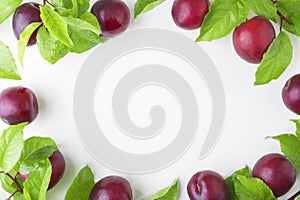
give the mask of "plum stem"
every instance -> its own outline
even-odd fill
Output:
[[[293,195],[293,196],[288,199],[289,200],[293,200],[300,195],[300,190]]]
[[[43,0],[43,4],[45,5],[47,3],[48,4],[54,8],[56,7],[52,4],[52,3],[47,0]]]

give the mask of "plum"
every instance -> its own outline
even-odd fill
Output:
[[[40,10],[39,8],[40,4],[32,2],[27,2],[29,3],[25,3],[18,7],[14,13],[12,23],[14,34],[19,41],[20,35],[26,27],[27,26],[33,22],[40,22],[42,21],[40,17]],[[36,37],[38,29],[31,35],[31,36],[27,45],[28,46],[30,46],[36,43]]]
[[[49,158],[49,160],[51,164],[52,168],[52,172],[49,185],[48,188],[48,190],[55,186],[61,179],[63,176],[65,169],[65,162],[64,158],[62,154],[59,150],[56,150]]]
[[[225,200],[229,199],[229,192],[225,181],[222,176],[215,172],[210,170],[204,170],[196,173],[192,176],[188,183],[187,187],[188,195],[191,200]]]
[[[132,200],[132,190],[130,184],[125,178],[118,176],[108,176],[104,178],[103,178],[96,183],[91,192],[90,195],[89,199],[92,200]]]
[[[287,81],[282,90],[282,98],[284,103],[288,109],[289,109],[293,112],[299,115],[300,113],[300,74],[297,74],[293,76]]]
[[[25,122],[31,123],[37,116],[39,111],[38,102],[36,96],[33,91],[27,88],[21,86],[17,86],[15,87],[10,87],[6,89],[3,90],[0,94],[0,118],[6,123],[11,125],[15,125],[20,123]]]
[[[101,35],[105,37],[113,37],[125,31],[129,25],[130,19],[130,12],[128,6],[121,0],[97,0],[93,5],[91,11],[91,13],[95,15],[100,25],[102,31]]]
[[[202,24],[204,18],[208,11],[209,5],[209,1],[207,0],[175,0],[172,7],[172,17],[176,25],[184,29],[191,30],[199,28]]]
[[[274,153],[269,154],[265,155],[258,160],[254,166],[253,169],[252,173],[253,177],[259,178],[265,182],[271,189],[273,193],[276,197],[282,196],[283,194],[287,193],[294,184],[296,179],[297,174],[295,169],[289,160],[284,156],[280,154]]]
[[[240,57],[248,62],[256,64],[261,62],[264,54],[275,37],[275,31],[273,25],[265,18],[260,16],[256,16],[251,19],[246,21],[237,27],[235,29],[233,33],[233,42],[234,48],[237,53]]]

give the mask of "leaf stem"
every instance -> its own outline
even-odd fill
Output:
[[[300,195],[300,190],[293,195],[293,196],[288,199],[289,200],[293,200]]]
[[[15,184],[17,187],[19,192],[22,193],[23,193],[23,190],[17,181],[16,176],[15,178],[10,175],[9,173],[5,173]]]
[[[277,13],[279,16],[281,21],[280,22],[280,26],[282,29],[282,22],[285,21],[288,25],[292,25],[292,22],[284,16],[281,12],[277,11]],[[281,29],[280,30],[281,32]]]

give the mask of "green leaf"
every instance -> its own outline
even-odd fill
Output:
[[[291,119],[293,120],[289,120],[295,123],[296,127],[296,131],[295,131],[298,138],[300,139],[300,119]]]
[[[63,16],[69,16],[78,17],[87,11],[89,10],[90,4],[89,0],[52,0],[52,2],[55,7],[59,13]]]
[[[0,17],[0,24],[6,20],[19,6],[22,2],[24,0],[1,0],[0,5],[1,14]]]
[[[19,60],[21,64],[22,65],[23,65],[23,61],[25,50],[26,47],[31,36],[34,32],[42,23],[40,22],[33,22],[25,28],[23,32],[20,34],[20,38],[18,42],[18,52]]]
[[[176,200],[178,196],[179,183],[178,179],[175,179],[173,183],[169,186],[159,191],[155,194],[149,197],[148,200]]]
[[[235,27],[239,25],[246,20],[249,12],[249,8],[243,3],[243,0],[215,0],[211,5],[209,11],[205,17],[202,26],[200,30],[200,34],[196,40],[197,42],[204,41],[210,41],[221,38],[229,34]]]
[[[45,27],[41,27],[38,32],[37,37],[37,44],[39,51],[43,58],[49,62],[49,63],[54,64],[59,60],[65,56],[70,51],[69,47],[68,47],[62,43],[60,41],[47,31]]]
[[[72,0],[51,0],[51,2],[54,6],[56,11],[62,16],[72,16],[76,17],[77,11],[75,13],[73,9],[72,10],[73,6]]]
[[[277,6],[279,12],[291,22],[291,24],[287,23],[284,19],[283,22],[283,28],[291,33],[296,34],[294,35],[300,36],[300,25],[299,21],[300,17],[300,12],[292,12],[289,10],[287,10],[279,5],[278,8]]]
[[[280,7],[284,8],[290,12],[291,13],[300,14],[300,1],[298,0],[277,0],[276,3],[278,7]]]
[[[8,172],[12,170],[15,165],[16,165],[20,158],[24,143],[23,142],[23,130],[26,125],[27,125],[27,121],[26,123],[22,123],[17,125],[13,125],[11,126],[7,129],[3,131],[2,135],[0,138],[0,166],[4,172]]]
[[[70,50],[71,52],[80,53],[84,52],[90,49],[100,43],[106,42],[105,41],[105,39],[104,39],[98,35],[91,31],[87,30],[82,30],[81,28],[73,26],[69,26],[68,28],[70,37],[72,38],[74,45],[74,47]]]
[[[81,169],[73,181],[71,185],[67,191],[65,198],[65,200],[87,200],[89,199],[89,195],[91,191],[95,184],[94,177],[94,175],[89,166],[85,166],[85,167]]]
[[[244,0],[243,2],[253,11],[257,14],[257,15],[262,16],[275,22],[276,22],[278,17],[277,13],[277,9],[275,5],[273,4],[271,0]]]
[[[238,200],[237,196],[236,195],[234,184],[235,178],[239,175],[241,175],[248,178],[252,177],[250,168],[247,166],[245,166],[245,167],[241,169],[236,171],[230,176],[225,179],[229,192],[229,199],[234,200]]]
[[[31,137],[24,142],[24,146],[20,160],[21,165],[20,168],[20,173],[23,174],[28,174],[40,166],[44,165],[45,163],[52,154],[58,149],[56,144],[51,138],[35,137]]]
[[[61,7],[70,8],[72,4],[71,5],[71,1],[67,0],[51,0],[51,2],[54,6],[55,7]]]
[[[99,29],[97,28],[93,25],[81,19],[72,17],[68,16],[70,17],[62,17],[62,18],[68,25],[79,28],[83,30],[88,30],[93,32],[98,35],[100,35],[101,31],[100,32],[100,27]]]
[[[44,25],[50,33],[54,36],[61,42],[67,46],[72,47],[73,45],[73,43],[71,39],[68,34],[67,28],[67,24],[64,21],[60,16],[60,15],[53,10],[52,9],[48,4],[43,5],[45,6],[40,6],[40,10],[41,14],[40,14],[42,21]]]
[[[17,189],[17,188],[11,179],[7,176],[5,174],[1,173],[0,175],[1,183],[2,188],[8,193],[10,193],[10,194],[16,191]]]
[[[14,196],[14,200],[25,200],[24,197],[24,195],[20,193],[16,193]]]
[[[72,52],[79,53],[85,52],[98,44],[106,41],[106,39],[99,36],[101,32],[99,24],[97,18],[92,14],[88,12],[85,12],[77,19],[69,17],[71,20],[75,19],[73,22],[69,21],[68,26],[68,31],[71,38],[73,42],[74,46],[70,51]],[[83,24],[81,25],[79,24],[79,20]]]
[[[248,178],[244,176],[238,175],[235,179],[235,184],[234,182],[236,194],[238,198],[238,199],[247,200],[276,200],[276,198],[273,194],[271,189],[261,180],[257,178]]]
[[[96,17],[92,13],[88,12],[84,12],[83,14],[79,16],[79,18],[91,24],[98,29],[101,30],[99,23]]]
[[[13,56],[9,49],[5,44],[0,41],[0,78],[10,79],[17,80],[21,80],[20,74],[19,73]]]
[[[286,69],[290,63],[292,59],[293,49],[291,41],[289,37],[286,33],[282,32],[281,31],[273,41],[266,52],[265,53],[261,62],[255,74],[256,80],[254,84],[256,85],[260,85],[268,83],[273,80],[276,80]]]
[[[25,180],[24,185],[24,191],[23,189],[25,199],[28,200],[46,200],[46,194],[50,180],[51,175],[52,171],[52,167],[50,161],[47,161],[45,166],[39,168],[32,172],[29,177]]]
[[[86,12],[86,10],[87,12],[90,6],[90,1],[88,0],[72,0],[73,4],[73,8],[76,8],[77,6],[77,16],[79,16]]]
[[[271,138],[276,140],[280,142],[281,151],[282,151],[285,156],[289,159],[298,172],[300,172],[300,140],[296,135],[290,134],[283,134],[281,135],[280,135],[272,137],[268,137],[266,138]]]
[[[76,13],[73,9],[69,8],[60,7],[56,7],[55,10],[55,11],[59,13],[60,16],[68,16],[77,17],[77,10]]]
[[[164,2],[166,0],[137,0],[135,4],[134,5],[134,19],[137,19],[140,15],[145,13],[155,8]]]

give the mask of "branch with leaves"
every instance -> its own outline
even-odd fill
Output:
[[[101,30],[98,22],[95,16],[88,11],[90,4],[89,0],[79,1],[75,0],[71,2],[67,3],[61,0],[51,0],[53,1],[44,0],[43,5],[39,6],[41,22],[34,22],[28,25],[20,35],[20,38],[18,42],[18,57],[22,66],[26,47],[33,33],[37,30],[37,46],[42,57],[51,64],[54,64],[69,53],[82,53],[92,48],[98,44],[106,41],[107,40],[100,36]],[[21,78],[15,61],[8,47],[1,43],[0,44],[0,51],[1,55],[0,60],[0,78],[20,80]],[[0,18],[0,24],[6,20],[21,4],[23,0],[5,0],[0,3],[0,8],[2,11]]]

